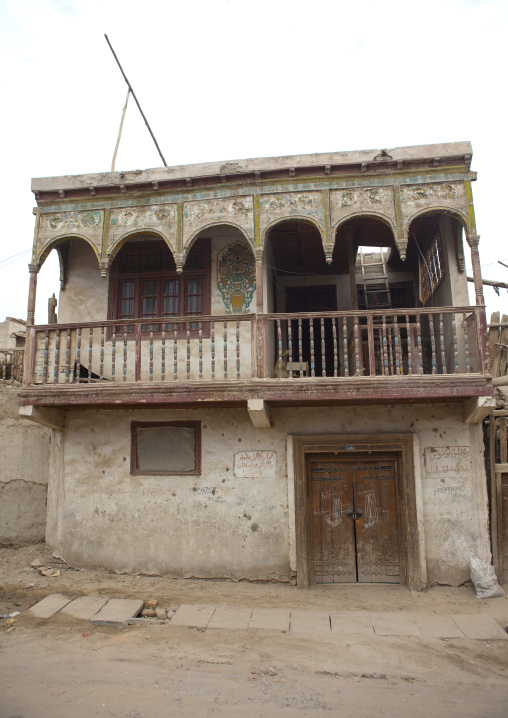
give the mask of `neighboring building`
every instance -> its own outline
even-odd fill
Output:
[[[301,587],[323,582],[401,582],[417,590],[433,583],[459,584],[469,579],[469,551],[490,559],[487,494],[481,422],[494,405],[471,183],[471,144],[463,142],[383,150],[280,157],[127,172],[35,179],[32,186],[38,203],[30,287],[23,415],[53,428],[46,533],[48,545],[71,564],[174,576],[293,580]],[[61,287],[57,325],[33,326],[37,273],[53,247],[60,255]],[[463,233],[471,250],[477,306],[468,306]]]

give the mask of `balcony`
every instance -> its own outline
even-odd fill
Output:
[[[28,345],[23,387],[23,403],[51,406],[100,405],[104,406],[162,404],[187,406],[191,403],[214,405],[244,405],[248,399],[262,399],[279,405],[446,400],[457,400],[493,394],[488,364],[483,307],[438,308],[310,313],[207,316],[196,318],[180,317],[51,325],[28,327]]]

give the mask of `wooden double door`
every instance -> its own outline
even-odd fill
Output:
[[[319,584],[361,582],[400,583],[400,558],[397,513],[397,477],[398,463],[396,454],[358,455],[325,453],[307,455],[306,463],[308,522],[310,581]]]

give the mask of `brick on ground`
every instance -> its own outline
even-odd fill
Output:
[[[104,625],[118,627],[126,626],[129,619],[137,616],[143,607],[143,601],[136,599],[110,599],[106,605],[90,619],[93,625]]]
[[[198,628],[202,629],[206,628],[216,609],[216,606],[203,605],[182,604],[177,611],[171,620],[170,626],[186,626],[192,628]]]
[[[207,628],[236,629],[247,629],[253,610],[252,608],[218,607],[209,621]]]
[[[89,620],[102,609],[109,600],[109,598],[101,597],[96,597],[84,596],[74,600],[63,608],[61,612],[62,615],[67,615],[77,619],[85,620]]]

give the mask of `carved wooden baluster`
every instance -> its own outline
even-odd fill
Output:
[[[161,380],[165,382],[165,361],[166,349],[165,345],[166,339],[166,333],[163,327],[161,338]]]
[[[240,379],[240,372],[241,368],[240,363],[240,324],[238,319],[236,322],[236,350],[237,372],[237,379]]]
[[[187,355],[186,356],[186,372],[187,380],[191,379],[190,378],[191,353],[190,330],[190,323],[187,323],[186,342]]]
[[[343,318],[343,349],[344,371],[344,376],[349,378],[349,363],[348,340],[348,335],[347,318],[345,315]]]
[[[360,370],[360,360],[359,337],[359,321],[358,316],[354,316],[354,331],[355,353],[355,375],[359,376]]]
[[[454,358],[454,362],[455,374],[459,374],[459,361],[458,344],[457,333],[456,320],[456,316],[454,312],[451,314],[452,320],[452,330],[453,338]]]
[[[202,343],[203,335],[202,326],[202,322],[199,322],[198,325],[198,367],[199,379],[203,379],[203,347]]]
[[[282,365],[283,361],[282,354],[282,339],[280,319],[277,319],[277,326],[278,348],[278,378],[280,379],[282,376]]]
[[[314,329],[313,318],[309,319],[310,335],[310,347],[311,369],[311,377],[315,377],[315,368],[314,345]]]
[[[104,380],[103,379],[104,361],[104,326],[101,326],[100,349],[100,365],[99,369],[100,381]]]
[[[70,333],[71,335],[70,329],[67,329],[66,338],[65,362],[65,383],[69,383],[70,365]]]
[[[386,320],[386,315],[382,315],[382,355],[384,375],[389,377],[388,352],[387,329]]]
[[[432,361],[432,374],[436,374],[437,370],[436,355],[436,349],[434,331],[434,318],[432,314],[428,314],[431,337]]]
[[[127,377],[127,355],[128,357],[127,348],[127,333],[128,332],[124,331],[123,338],[123,372],[122,381],[126,383]]]
[[[394,316],[394,333],[395,351],[395,355],[396,375],[401,375],[401,360],[400,353],[401,355],[400,348],[401,350],[400,343],[400,336],[397,318],[397,315]]]
[[[333,376],[336,377],[338,376],[338,368],[337,333],[337,321],[334,317],[332,320],[333,334],[333,347],[334,361],[333,359],[334,365],[334,372]]]
[[[48,375],[48,371],[49,349],[49,332],[47,329],[45,332],[44,347],[43,370],[43,379],[42,383],[45,384],[47,383]]]
[[[466,363],[466,373],[470,373],[471,370],[470,365],[469,344],[468,339],[467,321],[467,317],[466,313],[463,313],[463,317],[462,326],[464,334],[465,355]]]
[[[224,353],[224,378],[226,381],[227,377],[227,323],[228,322],[224,321],[223,333]]]
[[[302,376],[303,370],[303,360],[302,337],[302,320],[300,317],[298,320],[298,333],[299,355],[299,362],[300,376]]]
[[[423,374],[423,355],[422,351],[421,330],[421,323],[420,314],[417,314],[416,320],[417,336],[418,358],[418,372],[420,375]]]
[[[389,375],[394,375],[395,371],[394,365],[393,342],[392,338],[393,336],[393,331],[391,327],[387,328],[388,349],[389,371]]]
[[[112,365],[111,369],[112,377],[112,381],[115,382],[116,359],[116,327],[113,327],[112,340],[112,353],[111,357]]]
[[[60,335],[60,331],[56,329],[55,336],[55,348],[54,365],[53,370],[54,380],[53,380],[55,384],[58,383],[58,373],[59,357]]]
[[[79,326],[77,330],[76,351],[76,369],[73,381],[75,382],[79,382],[80,372],[81,350],[81,344],[82,330]]]
[[[444,330],[443,313],[440,313],[439,316],[440,338],[441,355],[442,367],[442,373],[447,375],[446,359],[444,337]]]
[[[320,322],[321,344],[321,348],[322,370],[322,376],[326,378],[326,368],[325,345],[325,339],[324,322],[324,318],[321,318]]]
[[[181,325],[173,325],[175,326],[173,334],[174,342],[174,380],[178,380],[178,331],[176,327]]]
[[[409,315],[406,315],[406,323],[407,345],[408,369],[408,374],[411,375],[413,374],[412,361],[412,341],[411,328],[410,324]]]
[[[89,328],[88,349],[88,359],[87,370],[88,374],[87,379],[88,383],[91,383],[92,379],[92,363],[93,341],[93,328],[91,327]]]
[[[289,377],[292,378],[293,376],[293,357],[292,334],[292,323],[290,318],[287,323],[288,339],[288,353],[289,353],[287,366],[289,367]]]
[[[213,381],[215,378],[215,324],[216,323],[212,322],[211,327],[211,376]]]
[[[153,381],[153,324],[150,332],[149,351],[149,382]]]

